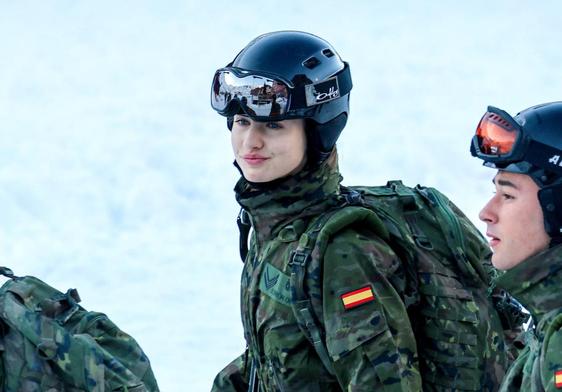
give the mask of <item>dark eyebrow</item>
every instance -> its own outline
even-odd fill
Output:
[[[493,183],[497,185],[511,187],[515,189],[519,189],[515,184],[510,181],[506,180],[498,179],[494,178],[493,181]]]

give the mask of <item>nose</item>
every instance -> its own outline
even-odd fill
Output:
[[[256,122],[252,122],[250,126],[247,129],[244,136],[244,146],[250,150],[254,150],[262,148],[264,144],[263,137],[263,133],[260,127]]]
[[[496,223],[497,221],[497,215],[494,208],[494,197],[487,202],[487,203],[482,209],[479,214],[479,219],[484,222],[487,223]]]

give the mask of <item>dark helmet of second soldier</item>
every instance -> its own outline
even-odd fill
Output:
[[[552,102],[531,107],[520,112],[514,117],[499,109],[490,106],[480,122],[472,141],[471,154],[485,161],[483,165],[505,171],[529,175],[540,188],[538,195],[544,217],[546,231],[555,242],[562,242],[562,102]]]
[[[211,105],[220,114],[227,117],[228,128],[232,129],[232,119],[235,114],[244,114],[257,121],[276,121],[299,118],[305,119],[305,128],[307,136],[307,154],[312,164],[322,162],[331,152],[347,121],[349,110],[349,95],[352,85],[349,65],[342,60],[331,45],[323,39],[309,33],[296,31],[278,31],[259,36],[253,40],[225,67],[218,70],[215,74],[211,91]]]

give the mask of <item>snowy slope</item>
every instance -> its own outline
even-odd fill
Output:
[[[34,274],[62,289],[77,287],[87,308],[104,311],[124,329],[134,335],[149,354],[163,391],[207,391],[216,372],[242,351],[244,345],[238,311],[238,283],[242,265],[238,257],[235,217],[237,210],[232,191],[236,178],[225,121],[209,108],[209,85],[214,70],[226,64],[255,35],[284,28],[310,31],[328,39],[351,65],[354,82],[351,119],[339,145],[341,168],[347,184],[374,184],[401,177],[410,186],[420,182],[443,190],[476,222],[478,210],[491,193],[492,172],[481,167],[467,152],[472,131],[489,103],[513,112],[537,103],[561,99],[562,31],[560,27],[562,4],[555,1],[435,2],[331,1],[228,1],[198,2],[191,0],[147,1],[0,0],[0,261],[20,274]]]

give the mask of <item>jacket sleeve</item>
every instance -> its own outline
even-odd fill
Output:
[[[539,390],[543,389],[547,392],[553,391],[559,391],[562,386],[562,315],[559,315],[549,322],[545,332],[541,350],[542,352],[539,358],[534,361],[540,362],[541,370],[542,386],[532,385]]]
[[[248,383],[249,373],[249,367],[246,360],[247,356],[247,352],[246,352],[235,359],[217,374],[213,383],[212,392],[247,392],[249,387]]]
[[[404,288],[404,275],[401,261],[386,243],[369,233],[363,233],[350,229],[346,229],[335,236],[326,249],[324,257],[323,284],[323,318],[326,335],[326,344],[338,380],[343,390],[350,391],[376,390],[385,391],[422,391],[415,338],[401,294]]]

